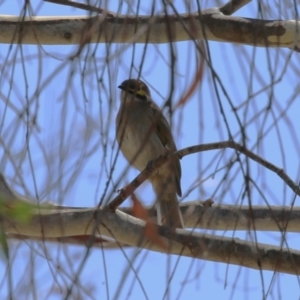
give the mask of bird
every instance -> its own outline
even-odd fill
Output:
[[[127,79],[121,83],[118,87],[121,91],[120,97],[121,101],[120,107],[116,119],[116,138],[122,153],[131,166],[142,172],[150,162],[163,155],[177,151],[170,126],[168,122],[157,105],[152,99],[150,90],[144,82],[138,79]],[[156,203],[158,224],[167,226],[173,229],[180,228],[184,228],[182,216],[180,211],[177,196],[182,196],[181,187],[181,167],[179,158],[175,157],[163,166],[149,178],[157,198]]]

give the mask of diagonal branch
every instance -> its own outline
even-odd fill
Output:
[[[106,14],[111,17],[115,17],[117,15],[112,12],[108,10],[99,8],[100,7],[93,6],[87,3],[83,3],[74,1],[66,0],[43,0],[46,2],[63,5],[71,7],[73,7],[101,14]],[[245,5],[252,1],[253,0],[231,0],[219,8],[221,12],[225,15],[231,15]]]
[[[81,9],[86,10],[92,12],[97,12],[97,13],[106,15],[109,17],[114,17],[115,15],[114,13],[106,9],[99,8],[95,6],[93,6],[87,3],[84,3],[67,0],[43,0],[46,2],[63,5],[67,6]]]
[[[224,4],[223,6],[219,7],[219,10],[225,15],[231,15],[238,10],[244,6],[252,1],[253,0],[231,0]]]
[[[108,209],[113,211],[119,207],[143,182],[149,178],[160,168],[175,155],[179,156],[181,158],[187,155],[200,152],[212,150],[231,148],[245,155],[249,158],[265,167],[275,173],[294,191],[296,195],[300,196],[300,187],[285,173],[283,169],[278,167],[249,150],[243,146],[231,140],[227,141],[198,145],[185,148],[176,152],[175,153],[160,157],[153,162],[150,163],[151,167],[148,165],[131,183],[121,190],[121,191],[108,205]]]

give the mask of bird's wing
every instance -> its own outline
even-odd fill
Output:
[[[166,119],[163,115],[162,113],[157,106],[153,103],[152,103],[151,107],[153,115],[153,120],[155,131],[160,140],[165,148],[172,152],[177,150],[176,147],[172,134],[171,129]],[[176,184],[176,191],[179,196],[181,196],[181,187],[180,183],[181,175],[181,167],[179,159],[175,159],[174,163],[172,163],[172,167],[174,167],[175,180]]]

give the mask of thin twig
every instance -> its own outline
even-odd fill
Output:
[[[254,161],[258,162],[261,165],[272,171],[278,175],[299,197],[300,195],[300,189],[298,185],[287,175],[283,169],[278,167],[249,150],[243,146],[233,141],[226,141],[224,142],[220,142],[200,145],[189,147],[176,152],[177,155],[182,157],[189,154],[206,151],[211,150],[223,149],[228,148],[234,149],[245,155]]]
[[[106,9],[99,8],[88,4],[82,3],[66,0],[45,0],[43,1],[48,2],[63,5],[77,8],[93,12],[97,12],[97,13],[105,15],[105,14],[109,17],[115,17],[115,13]]]
[[[88,243],[92,236],[88,235],[75,236],[65,237],[59,237],[55,238],[43,237],[29,236],[18,234],[7,234],[6,238],[12,240],[18,240],[23,241],[28,240],[42,242],[50,242],[58,244],[63,244],[83,246],[87,246]],[[117,242],[111,239],[106,238],[102,237],[93,236],[93,242],[92,246],[93,248],[108,249],[119,249],[121,245],[124,249],[124,247],[129,247],[129,245],[117,243]]]
[[[99,8],[88,4],[73,1],[67,0],[43,0],[46,2],[63,5],[77,8],[93,12],[96,12],[100,14],[107,14],[108,17],[116,17],[115,13],[106,9]],[[224,14],[225,15],[230,15],[232,14],[253,0],[231,0],[219,8],[220,12]]]
[[[253,0],[231,0],[219,8],[220,12],[221,12],[225,15],[231,15],[238,10]]]

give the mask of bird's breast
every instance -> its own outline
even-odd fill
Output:
[[[165,153],[166,150],[155,131],[151,118],[152,117],[140,110],[129,110],[129,112],[124,111],[120,111],[117,118],[117,138],[121,151],[130,164],[141,171],[147,166],[148,162],[157,158],[161,155]]]

